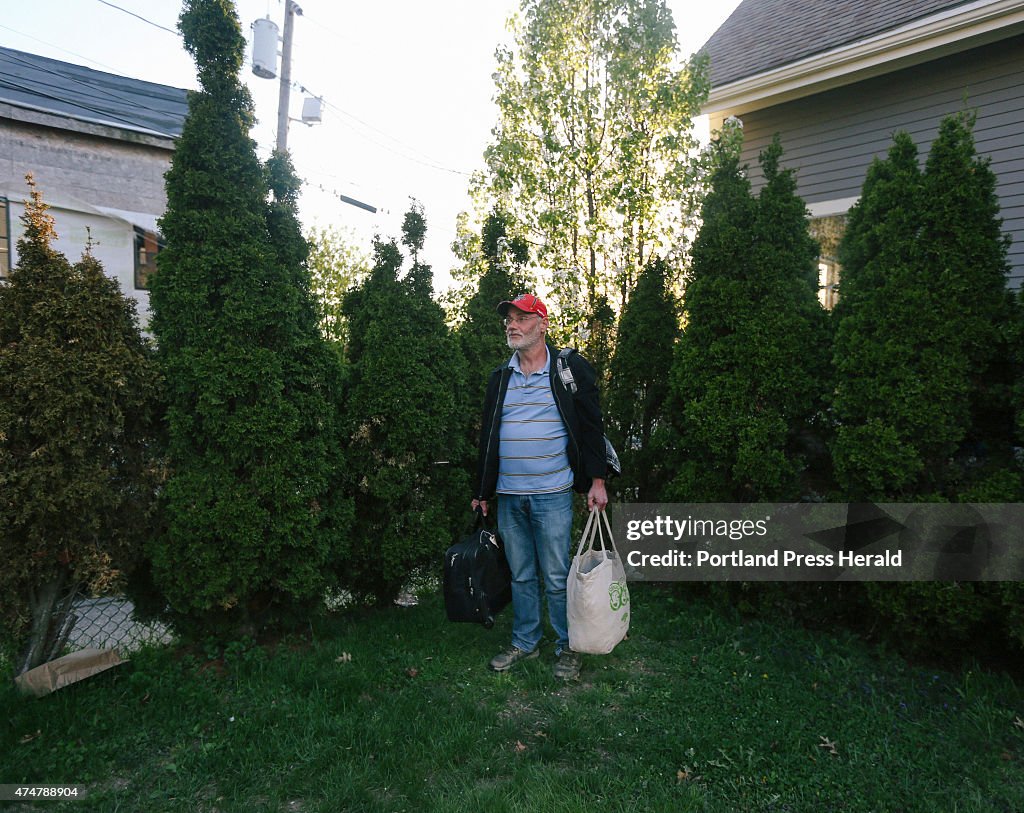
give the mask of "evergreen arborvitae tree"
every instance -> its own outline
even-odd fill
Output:
[[[404,214],[402,232],[402,242],[410,252],[413,266],[413,276],[422,277],[420,282],[432,280],[429,267],[421,266],[419,260],[419,254],[425,242],[427,228],[423,205],[418,201],[412,198],[409,211]],[[428,273],[421,273],[424,267]]]
[[[908,134],[897,133],[886,159],[875,159],[868,171],[860,199],[850,212],[839,255],[842,272],[839,301],[833,314],[837,323],[834,356],[837,382],[833,405],[838,424],[833,451],[836,478],[845,498],[856,500],[903,496],[911,491],[921,475],[930,449],[948,450],[952,430],[944,402],[937,400],[930,383],[937,374],[943,381],[941,353],[925,353],[935,326],[927,279],[922,279],[917,243],[921,222],[922,181],[917,149]]]
[[[947,499],[1012,500],[1019,492],[1019,479],[1010,468],[957,494],[964,471],[959,461],[985,454],[998,437],[1008,459],[1012,422],[1009,405],[1010,369],[998,370],[1008,355],[1012,303],[1006,292],[1006,242],[1000,233],[994,176],[974,150],[970,117],[955,115],[943,120],[922,174],[916,148],[908,134],[898,133],[886,159],[873,162],[839,250],[842,270],[835,355],[838,378],[834,409],[839,425],[834,450],[837,479],[847,498],[899,501]],[[1024,640],[1020,614],[1013,611],[1020,594],[1001,585],[962,584],[955,591],[942,584],[922,582],[905,584],[867,584],[865,589],[876,612],[885,617],[904,645],[926,652],[948,644],[1005,637]]]
[[[346,434],[351,438],[347,461],[355,477],[355,514],[351,548],[339,574],[343,585],[358,596],[384,601],[393,599],[416,568],[437,564],[465,516],[459,509],[467,505],[471,496],[468,479],[459,464],[464,458],[464,434],[455,396],[462,385],[463,367],[456,344],[447,327],[443,310],[430,297],[430,268],[416,261],[406,278],[398,278],[403,259],[395,242],[376,242],[375,265],[368,278],[345,297],[343,312],[349,322],[349,340],[346,350],[348,381],[344,413]],[[415,257],[420,252],[425,225],[416,217],[407,220],[403,240]]]
[[[610,378],[604,402],[605,427],[619,454],[623,470],[618,490],[629,499],[642,502],[657,502],[666,476],[664,455],[653,443],[654,430],[663,424],[674,347],[679,335],[678,305],[668,285],[668,271],[666,262],[659,258],[645,266],[621,315],[614,355],[610,365]]]
[[[477,283],[476,289],[466,304],[465,318],[458,328],[457,336],[470,373],[468,396],[469,402],[482,404],[488,373],[511,356],[496,308],[499,302],[509,300],[530,289],[529,281],[523,269],[529,258],[528,247],[524,239],[510,235],[510,221],[508,216],[499,210],[493,210],[482,226],[480,247],[485,269]]]
[[[610,373],[610,366],[615,344],[616,315],[606,295],[597,294],[590,306],[586,319],[587,327],[581,338],[578,348],[595,369],[599,390],[603,392],[607,391]]]
[[[1015,424],[1014,447],[1024,446],[1024,293],[1018,291],[1014,299],[1014,306],[1011,311],[1010,330],[1010,341],[1011,353],[1014,363],[1013,385],[1011,398],[1015,414]]]
[[[760,493],[773,499],[794,499],[821,494],[831,477],[825,422],[826,403],[834,387],[831,362],[832,338],[828,316],[818,298],[820,248],[808,231],[808,211],[797,191],[795,172],[778,167],[783,151],[777,136],[760,158],[766,184],[759,193],[755,237],[759,284],[754,289],[759,304],[755,321],[750,324],[752,348],[756,348],[757,368],[753,375],[759,395],[754,408],[761,413],[758,423],[774,426],[770,433],[754,432],[752,436],[770,438],[760,449],[753,443],[736,473],[758,486]],[[764,470],[763,461],[780,452],[781,458]]]
[[[164,493],[165,533],[150,547],[154,578],[176,612],[205,620],[250,626],[264,620],[268,609],[320,598],[338,539],[331,493],[330,425],[333,406],[326,387],[304,267],[305,251],[294,220],[293,185],[277,165],[270,167],[278,198],[268,209],[268,178],[248,134],[253,121],[252,101],[239,76],[246,44],[230,0],[187,0],[179,24],[187,50],[195,57],[202,90],[190,95],[188,116],[167,176],[168,208],[161,225],[166,242],[152,290],[153,327],[168,385],[169,479]]]
[[[993,174],[976,155],[967,117],[954,116],[944,119],[922,175],[918,167],[917,150],[907,133],[898,133],[886,159],[875,161],[868,172],[860,202],[853,208],[840,250],[842,271],[835,356],[838,379],[834,406],[838,424],[834,453],[837,479],[847,498],[900,500],[951,495],[951,482],[959,476],[949,463],[965,441],[991,437],[993,428],[1006,439],[1011,431],[1008,372],[996,377],[992,370],[997,357],[1005,358],[1010,303],[1006,291],[1006,243],[1000,232]]]
[[[0,560],[0,622],[19,651],[14,653],[17,674],[60,655],[73,621],[70,602],[80,587],[100,592],[115,586],[140,562],[143,542],[150,530],[158,467],[153,457],[159,418],[160,378],[150,350],[139,331],[134,302],[123,296],[116,281],[106,276],[99,262],[88,253],[74,267],[51,244],[56,238],[52,218],[30,178],[31,200],[23,217],[25,235],[18,243],[19,261],[6,284],[0,286]]]
[[[691,501],[745,501],[798,499],[804,488],[806,438],[821,410],[828,383],[827,355],[829,347],[825,315],[817,301],[816,246],[807,233],[805,204],[796,195],[793,174],[777,167],[781,149],[777,140],[760,156],[766,183],[757,200],[739,167],[736,151],[725,146],[704,207],[702,228],[693,248],[692,277],[684,294],[685,327],[675,355],[671,376],[672,408],[677,434],[677,475],[667,490],[670,498]]]
[[[719,143],[713,146],[718,156],[708,181],[709,191],[702,205],[702,226],[691,252],[692,261],[683,302],[685,315],[684,330],[677,343],[670,372],[669,411],[671,427],[662,443],[675,476],[662,495],[665,500],[713,502],[731,498],[729,452],[733,443],[731,426],[718,424],[719,411],[729,415],[742,415],[747,403],[741,381],[729,382],[735,363],[727,347],[717,350],[718,344],[734,335],[732,310],[747,297],[743,280],[749,273],[756,205],[749,183],[738,162],[738,151]]]
[[[1017,456],[1019,447],[1024,446],[1024,305],[1019,290],[1014,298],[1010,322],[1010,343],[1013,368],[1011,399],[1015,415],[1015,431],[1013,439],[1014,466],[1006,469],[1014,478],[1011,486],[1017,496],[1006,501],[1019,502],[1024,501],[1020,486],[1021,478],[1020,474],[1021,462]],[[1024,649],[1024,582],[1002,582],[999,586],[1003,608],[1003,615],[1010,638],[1019,649]],[[1001,499],[1007,498],[1000,494]]]
[[[275,151],[265,166],[272,198],[268,204],[267,220],[269,239],[275,253],[277,266],[285,277],[289,288],[298,294],[295,330],[283,354],[283,373],[289,398],[300,419],[297,436],[306,464],[302,474],[311,509],[318,517],[318,525],[307,541],[332,562],[344,561],[353,509],[351,495],[352,475],[345,463],[340,415],[343,391],[342,372],[337,353],[319,329],[319,314],[312,290],[311,273],[307,263],[311,249],[302,235],[298,214],[299,181],[288,154]],[[312,581],[318,584],[326,575],[333,578],[335,567],[328,567]],[[310,596],[317,601],[321,594],[317,591]]]
[[[923,227],[920,236],[922,263],[929,276],[944,331],[939,337],[947,347],[958,347],[967,365],[963,372],[968,383],[966,427],[963,446],[949,480],[972,479],[970,461],[986,460],[1005,466],[1008,460],[1013,430],[1011,339],[1013,299],[1007,289],[1009,237],[1003,233],[996,187],[997,179],[990,167],[990,159],[978,156],[973,137],[974,115],[963,113],[945,117],[929,152],[924,174]],[[1009,501],[1020,495],[1005,495],[1002,499]]]

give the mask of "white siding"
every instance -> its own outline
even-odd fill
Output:
[[[92,254],[102,265],[107,276],[116,279],[125,295],[135,300],[141,326],[145,328],[149,318],[149,293],[145,290],[136,290],[134,286],[134,230],[131,224],[96,212],[80,211],[62,206],[51,206],[50,213],[54,218],[57,237],[54,248],[62,253],[73,263],[80,259],[89,239],[93,241]],[[17,263],[17,248],[14,242],[24,232],[20,219],[24,212],[24,205],[12,199],[10,203],[12,231],[14,235],[12,242],[12,266]]]

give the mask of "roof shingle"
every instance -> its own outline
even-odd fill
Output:
[[[170,137],[180,136],[187,112],[187,90],[116,75],[0,46],[0,102],[118,128]]]
[[[946,9],[966,4],[971,0],[744,0],[701,49],[710,55],[711,85],[716,87],[751,76],[891,30]]]

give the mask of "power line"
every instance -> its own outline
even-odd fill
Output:
[[[414,147],[408,144],[335,105],[322,97],[317,96],[325,105],[339,114],[350,118],[367,128],[390,140],[410,152],[420,154],[420,158],[400,152],[371,138],[364,136],[374,144],[404,159],[439,171],[446,172],[470,178],[471,173],[447,167]],[[123,12],[163,31],[179,36],[179,32],[168,28],[145,17],[106,0],[96,0],[100,3]],[[316,95],[297,82],[293,82],[292,86],[304,93]],[[338,33],[318,23],[318,27],[326,31],[339,39],[343,39]],[[251,62],[246,56],[245,63],[251,66]]]
[[[43,92],[36,87],[20,85],[8,79],[2,79],[0,83],[0,87],[5,87],[12,90],[18,90],[62,103],[71,104],[79,108],[99,115],[111,122],[115,122],[135,128],[139,128],[139,123],[102,108],[93,107],[80,101],[70,102],[64,97],[54,95]],[[157,134],[160,131],[150,128],[145,128]],[[170,136],[167,132],[160,135]]]
[[[470,177],[471,173],[450,168],[433,162],[420,159],[402,152],[392,147],[361,132],[350,124],[342,120],[342,123],[347,125],[355,132],[378,147],[407,161],[440,171],[461,176]],[[324,103],[329,107],[337,111],[335,107],[327,102]]]
[[[359,131],[360,130],[342,119],[342,123],[347,125],[355,132],[375,145],[404,159],[436,170],[467,177],[471,177],[471,173],[451,168],[443,165],[421,152],[342,109],[322,97],[317,97],[324,105],[336,114],[350,118],[367,128],[384,136],[407,150],[418,153],[424,156],[423,160],[399,151]],[[302,92],[315,96],[313,92],[298,83],[294,83],[294,87]]]
[[[307,21],[312,24],[312,30],[320,32],[324,32],[330,34],[340,42],[346,46],[351,46],[353,42],[352,38],[343,35],[337,32],[328,26],[324,25],[319,19],[315,18],[311,19],[308,14],[302,14]]]
[[[0,27],[15,34],[26,38],[47,46],[54,49],[86,61],[116,73],[117,69],[111,66],[80,54],[76,53],[54,44],[36,37],[14,29],[0,23]]]
[[[352,119],[367,128],[384,136],[405,149],[420,155],[422,160],[411,156],[402,156],[412,161],[438,170],[468,177],[472,174],[445,166],[431,157],[413,147],[390,135],[324,99],[325,105],[341,115]],[[368,139],[374,143],[398,155],[402,154],[373,139]]]
[[[179,37],[179,32],[175,30],[166,27],[129,10],[110,2],[107,0],[96,0],[100,3],[120,11],[138,19],[150,25]]]

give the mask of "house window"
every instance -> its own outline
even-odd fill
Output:
[[[846,215],[811,218],[809,229],[812,236],[820,245],[820,252],[818,260],[819,281],[818,292],[819,300],[824,308],[831,310],[837,302],[841,268],[837,258],[839,244],[845,231],[846,223]]]
[[[135,263],[134,284],[136,290],[149,290],[151,277],[156,271],[156,256],[164,247],[163,237],[157,233],[145,230],[137,226],[134,229]]]
[[[4,198],[0,198],[0,278],[5,278],[9,276],[11,265],[11,257],[10,234],[9,211],[8,201]]]
[[[818,264],[819,276],[818,297],[821,304],[827,310],[833,309],[837,300],[838,272],[839,267],[837,262],[832,258],[821,257]]]

